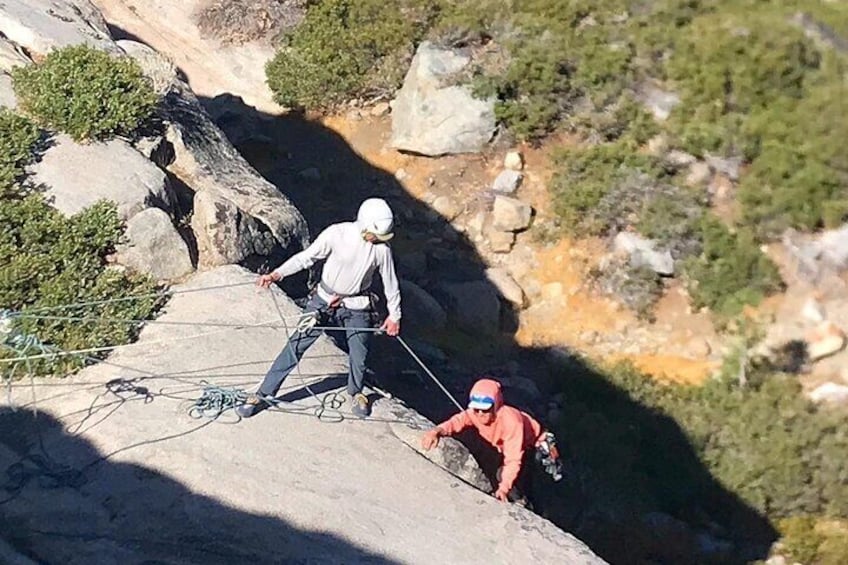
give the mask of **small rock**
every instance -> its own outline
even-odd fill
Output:
[[[697,160],[695,156],[685,152],[677,150],[672,150],[667,154],[666,159],[670,164],[681,168],[687,166],[694,164]]]
[[[709,342],[706,339],[696,338],[691,340],[687,346],[687,350],[692,357],[699,358],[707,358],[712,352],[712,348]]]
[[[666,153],[669,145],[667,136],[663,134],[655,136],[648,141],[647,148],[650,155],[659,157]]]
[[[492,231],[494,232],[489,233],[487,237],[491,251],[495,253],[509,253],[512,249],[515,242],[515,234],[511,232]]]
[[[645,265],[658,274],[670,276],[674,274],[674,260],[669,250],[660,251],[655,249],[655,242],[644,238],[637,234],[628,232],[621,232],[616,235],[613,244],[613,248],[616,253],[628,255],[632,267],[637,268]]]
[[[551,301],[560,299],[563,295],[564,290],[562,282],[553,282],[544,285],[541,290],[541,294],[543,299],[547,301]]]
[[[379,102],[372,107],[370,111],[371,116],[376,117],[381,117],[387,115],[391,110],[390,106],[388,102],[382,101],[384,102]]]
[[[734,184],[728,177],[720,173],[716,173],[712,178],[708,187],[708,191],[715,201],[721,202],[729,200],[732,197],[734,189]]]
[[[639,88],[638,97],[643,104],[654,116],[659,121],[665,121],[669,117],[671,112],[680,102],[680,98],[676,93],[664,91],[654,85],[646,84]]]
[[[524,164],[523,157],[521,153],[516,151],[512,151],[507,153],[504,159],[504,168],[515,171],[519,171],[523,170]]]
[[[527,229],[530,225],[532,217],[532,208],[527,204],[519,200],[505,196],[499,195],[495,197],[493,212],[493,226],[496,230],[510,232],[515,232]]]
[[[518,188],[519,187],[523,177],[521,173],[517,171],[508,169],[502,171],[496,178],[492,186],[492,190],[496,193],[505,194],[509,195],[515,193]]]
[[[524,292],[520,285],[513,279],[506,269],[494,267],[486,269],[485,274],[486,278],[493,284],[503,298],[520,308],[524,308],[526,304],[526,300]]]
[[[401,181],[405,180],[405,179],[409,178],[409,174],[408,173],[405,169],[401,168],[396,171],[394,177],[395,175],[396,180]]]
[[[299,172],[298,176],[304,179],[309,180],[316,181],[321,179],[321,174],[319,170],[315,167],[310,167]]]
[[[693,187],[702,185],[708,182],[711,178],[712,172],[708,164],[704,162],[699,161],[689,165],[689,171],[685,180],[686,184]]]
[[[836,405],[843,405],[848,404],[848,386],[836,383],[828,382],[817,387],[809,393],[809,397],[813,402]]]
[[[590,344],[595,344],[598,340],[599,334],[595,331],[587,331],[580,334],[580,340],[585,343]]]
[[[432,208],[443,218],[448,221],[452,221],[454,219],[460,214],[462,210],[459,204],[455,200],[448,196],[438,196],[431,204]]]
[[[803,307],[801,313],[804,318],[815,323],[821,323],[825,321],[826,315],[823,305],[814,297],[808,298]]]
[[[811,361],[816,361],[839,352],[845,347],[846,341],[846,336],[843,330],[842,330],[832,322],[824,322],[806,335],[807,348],[807,352]]]
[[[742,159],[738,157],[725,158],[706,154],[705,159],[707,163],[715,172],[720,173],[728,177],[730,180],[735,182],[739,180]]]
[[[486,221],[486,213],[481,211],[474,215],[467,223],[466,228],[468,233],[473,237],[478,237],[483,234],[484,228]]]
[[[178,279],[192,272],[193,268],[187,246],[171,223],[170,216],[158,208],[149,208],[133,216],[126,224],[126,235],[127,243],[117,246],[117,261],[140,272],[149,274],[156,280],[173,280]]]

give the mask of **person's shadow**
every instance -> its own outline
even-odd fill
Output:
[[[28,410],[14,411],[0,407],[0,543],[0,562],[14,563],[14,557],[4,554],[4,546],[38,563],[129,563],[155,565],[194,563],[230,565],[236,563],[391,563],[395,562],[327,533],[300,529],[278,518],[236,510],[213,499],[190,491],[187,487],[158,472],[138,465],[112,462],[85,439],[66,433],[60,422],[42,412],[35,416]]]
[[[353,220],[361,200],[378,195],[390,202],[398,218],[394,247],[399,278],[411,281],[432,294],[450,314],[455,307],[441,290],[444,281],[476,281],[501,299],[501,329],[491,336],[464,329],[452,318],[441,332],[404,326],[403,336],[415,338],[421,354],[457,399],[464,399],[473,381],[482,373],[505,376],[503,366],[510,361],[545,394],[563,393],[566,399],[559,422],[547,422],[544,413],[535,415],[557,432],[566,456],[566,478],[558,483],[546,482],[542,514],[587,543],[598,554],[612,563],[741,563],[764,558],[779,535],[768,519],[720,484],[700,460],[685,434],[674,420],[634,400],[567,351],[521,347],[513,339],[518,313],[485,276],[486,264],[471,241],[426,204],[410,195],[392,173],[366,162],[338,133],[296,112],[277,117],[262,114],[235,97],[227,95],[201,100],[211,115],[249,162],[293,201],[307,219],[313,236],[331,223]],[[369,362],[380,385],[432,420],[441,421],[457,410],[394,339],[376,339]],[[471,433],[461,437],[491,478],[497,466],[497,454]],[[484,345],[485,356],[474,367],[461,367],[458,354],[470,344]],[[296,250],[288,250],[273,258],[258,258],[255,264],[272,268]],[[294,297],[304,295],[306,275],[284,287]],[[521,397],[518,390],[506,388],[507,401]],[[546,403],[518,405],[522,408],[546,410]],[[405,322],[420,312],[405,309]],[[417,261],[409,261],[405,254],[416,254]]]

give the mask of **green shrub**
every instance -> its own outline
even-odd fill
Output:
[[[778,523],[781,536],[781,540],[784,550],[794,561],[802,563],[814,563],[818,555],[820,546],[824,540],[823,536],[816,531],[816,518],[812,516],[797,516],[784,519]]]
[[[621,207],[629,205],[641,206],[641,200],[622,199],[616,191],[618,187],[633,188],[631,192],[648,193],[655,182],[663,176],[664,172],[657,161],[651,157],[635,153],[624,144],[614,143],[582,148],[564,149],[555,155],[556,171],[550,183],[555,211],[562,221],[563,228],[569,233],[597,235],[607,232],[620,220],[628,221],[627,211]],[[607,206],[601,206],[605,197],[612,194]]]
[[[281,48],[266,66],[267,82],[279,104],[290,107],[321,108],[331,107],[358,96],[390,93],[402,82],[408,59],[435,16],[435,2],[420,0],[389,3],[376,0],[322,0],[311,5],[303,22],[295,29],[283,37]]]
[[[64,48],[51,52],[40,64],[15,68],[12,73],[14,86],[21,108],[36,119],[43,126],[65,132],[77,140],[88,139],[103,139],[118,135],[130,135],[153,114],[157,99],[149,80],[145,77],[137,63],[128,57],[119,58],[89,46],[81,45]]]
[[[746,144],[739,127],[749,113],[761,111],[780,99],[799,100],[803,97],[805,81],[820,67],[821,57],[802,31],[791,26],[782,14],[761,10],[739,14],[722,10],[695,19],[686,33],[682,34],[667,67],[668,74],[682,97],[682,102],[673,113],[672,125],[685,149],[698,155],[706,151],[718,151],[729,154],[739,152]]]
[[[0,199],[10,195],[16,184],[24,175],[24,166],[32,160],[36,145],[41,136],[39,129],[27,119],[17,115],[5,108],[0,108]]]
[[[68,218],[49,206],[38,193],[16,198],[7,196],[0,199],[0,277],[0,304],[4,308],[38,314],[37,310],[70,303],[117,298],[136,293],[146,294],[154,290],[154,285],[148,278],[106,268],[105,256],[121,238],[122,227],[114,206],[102,202]],[[42,341],[65,350],[118,345],[133,339],[138,326],[123,324],[25,318],[16,320],[18,330],[36,336]],[[112,304],[50,311],[49,315],[64,316],[145,319],[152,313],[156,300],[150,299],[117,302]],[[64,374],[83,365],[85,360],[78,357],[61,357],[54,362],[42,361],[32,366],[37,373]],[[0,356],[8,357],[13,354],[5,349]],[[4,363],[3,372],[11,371],[11,367]]]
[[[721,316],[731,316],[739,312],[745,304],[757,304],[764,296],[783,289],[783,283],[776,266],[760,250],[752,233],[744,228],[733,234],[717,217],[707,214],[702,218],[700,227],[703,249],[701,256],[689,258],[683,265],[693,303],[698,307],[706,306]]]

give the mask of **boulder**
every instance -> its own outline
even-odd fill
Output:
[[[506,269],[494,267],[486,269],[485,274],[486,278],[493,284],[503,298],[519,308],[524,308],[526,305],[526,299],[524,291],[521,287],[512,277]]]
[[[4,73],[0,73],[0,107],[5,107],[14,110],[17,108],[17,98],[13,89],[11,77]]]
[[[472,281],[468,282],[446,282],[439,285],[438,289],[441,293],[447,310],[456,320],[457,324],[460,328],[476,335],[490,335],[495,333],[499,330],[500,322],[500,301],[496,290],[491,283],[484,281]]]
[[[689,171],[685,180],[686,184],[690,186],[697,186],[702,185],[708,182],[712,175],[712,171],[710,167],[707,163],[700,161],[693,163],[689,166]]]
[[[55,49],[71,45],[87,44],[116,53],[119,50],[112,39],[105,21],[100,13],[89,0],[15,0],[0,3],[0,33],[14,43],[26,49],[29,53],[42,56]]]
[[[274,236],[263,224],[244,212],[230,200],[213,190],[203,190],[195,193],[191,226],[197,242],[198,256],[198,267],[204,268],[235,263],[253,255],[270,255],[277,243]]]
[[[714,172],[724,175],[732,181],[735,182],[739,180],[742,163],[742,157],[731,157],[729,158],[711,155],[705,155],[705,161]]]
[[[432,209],[440,215],[444,219],[449,222],[459,216],[462,211],[461,205],[453,198],[449,196],[442,195],[434,199],[431,205]]]
[[[195,211],[192,224],[198,244],[198,265],[204,268],[242,261],[253,253],[266,254],[274,249],[273,240],[284,248],[307,245],[309,240],[308,228],[302,215],[277,187],[267,181],[247,163],[205,111],[188,85],[177,76],[173,76],[164,91],[159,113],[167,125],[166,138],[174,150],[173,162],[167,169],[196,193],[206,193],[194,202],[202,209]],[[168,74],[168,62],[154,51],[137,46],[128,53],[137,60],[146,74],[163,83]]]
[[[0,71],[8,73],[15,67],[27,65],[31,63],[30,59],[23,54],[14,44],[5,39],[0,38]]]
[[[497,195],[494,201],[492,226],[496,231],[513,232],[517,232],[527,229],[530,225],[532,218],[532,207],[525,203],[517,199],[505,196]]]
[[[501,254],[508,253],[512,250],[516,238],[514,232],[505,232],[492,230],[486,235],[489,245],[489,247],[492,252]]]
[[[818,240],[818,246],[821,259],[830,266],[840,271],[848,269],[848,222],[836,230],[829,230],[822,233]]]
[[[613,242],[614,252],[628,255],[631,266],[635,268],[648,267],[658,274],[670,276],[674,274],[674,261],[669,250],[656,250],[656,242],[644,238],[637,234],[629,232],[619,232]]]
[[[653,115],[658,121],[665,121],[669,117],[671,112],[680,102],[680,98],[676,93],[665,91],[652,84],[644,84],[639,90],[637,94],[639,99],[642,103]]]
[[[492,186],[492,190],[496,193],[509,195],[515,193],[520,186],[523,176],[520,172],[510,169],[505,169],[497,176]]]
[[[523,157],[521,153],[517,151],[512,151],[507,153],[504,159],[504,168],[509,169],[515,171],[521,171],[524,166],[524,162]]]
[[[172,224],[171,219],[165,212],[157,208],[148,208],[132,217],[127,223],[125,234],[128,242],[117,247],[117,259],[118,263],[132,268],[140,272],[149,274],[157,281],[179,279],[192,272],[193,268],[188,248]]]
[[[808,397],[815,403],[837,405],[848,405],[848,385],[827,382],[817,387],[808,393]]]
[[[400,279],[400,287],[403,299],[404,325],[419,330],[440,330],[444,328],[447,322],[447,314],[439,303],[424,289],[409,280]]]
[[[11,410],[3,393],[0,408],[0,430],[15,432],[0,434],[0,471],[24,460],[24,473],[35,472],[3,505],[3,522],[21,526],[0,531],[0,539],[12,539],[34,562],[85,565],[93,563],[465,563],[480,562],[481,551],[505,563],[564,563],[586,565],[603,564],[585,545],[550,522],[522,508],[496,501],[473,458],[458,442],[446,441],[435,451],[419,453],[421,436],[432,424],[393,398],[376,399],[372,418],[363,422],[351,416],[349,400],[337,410],[325,405],[324,421],[314,416],[321,403],[309,394],[241,423],[229,408],[216,421],[189,417],[188,407],[203,394],[205,384],[244,390],[265,366],[287,337],[283,327],[258,327],[275,319],[272,293],[284,316],[296,317],[300,309],[277,288],[256,292],[253,273],[231,265],[195,275],[178,289],[155,324],[144,325],[137,342],[111,352],[108,362],[91,364],[71,378],[75,385],[58,397],[44,390],[50,379],[36,380],[38,419],[28,410]],[[346,356],[322,335],[302,361],[312,381],[333,385],[332,376],[346,373]],[[103,383],[114,381],[147,387],[156,399],[151,402],[123,402],[119,410],[103,410]],[[54,488],[56,481],[40,480],[39,472],[56,468],[85,484],[80,488]],[[8,401],[18,405],[33,402],[30,388],[12,387]],[[53,466],[43,469],[37,463],[41,441]],[[222,323],[234,326],[225,331],[185,325]],[[80,417],[93,409],[97,419],[80,427]],[[444,469],[431,463],[444,456]],[[61,534],[43,536],[32,529]]]
[[[472,95],[470,87],[456,84],[457,76],[469,67],[472,61],[471,56],[457,50],[442,49],[426,41],[419,46],[400,90],[392,105],[392,147],[400,150],[431,156],[450,154],[479,152],[487,145],[495,133],[494,97],[480,100]]]
[[[72,215],[102,199],[115,202],[121,219],[126,220],[145,209],[154,206],[169,210],[171,202],[166,175],[155,165],[123,140],[115,139],[105,142],[76,143],[69,136],[61,134],[54,137],[54,144],[48,148],[40,160],[28,168],[34,184],[44,185],[54,207],[65,214]]]

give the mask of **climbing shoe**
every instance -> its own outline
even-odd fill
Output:
[[[358,393],[353,396],[352,414],[360,418],[365,418],[371,414],[371,407],[368,399],[363,393]]]
[[[260,398],[256,395],[250,395],[250,396],[245,402],[245,403],[235,408],[236,413],[242,418],[250,418],[258,413],[268,407],[268,403]]]

